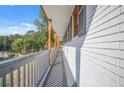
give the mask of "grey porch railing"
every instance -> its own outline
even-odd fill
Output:
[[[39,52],[29,54],[22,57],[17,58],[4,61],[0,62],[0,86],[5,87],[7,86],[14,87],[12,86],[17,87],[32,87],[39,86],[40,82],[42,79],[50,64],[48,63],[52,62],[52,61],[56,56],[58,52],[58,49],[57,49],[51,48],[53,49],[50,49]]]

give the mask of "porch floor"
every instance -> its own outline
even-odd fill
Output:
[[[43,85],[43,87],[67,87],[67,83],[65,69],[64,65],[63,58],[61,50],[60,51],[56,58],[50,71]]]

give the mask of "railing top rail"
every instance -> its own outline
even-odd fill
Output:
[[[35,56],[39,54],[45,54],[49,52],[49,49],[46,50],[32,53],[19,57],[11,59],[10,59],[3,61],[0,62],[0,68],[3,67],[4,64],[11,63],[12,64],[18,61],[19,62],[29,57],[31,57]]]

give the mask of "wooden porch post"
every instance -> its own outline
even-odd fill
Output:
[[[51,47],[51,34],[52,26],[51,19],[48,19],[48,49],[52,48]],[[48,58],[49,62],[49,65],[51,65],[51,51],[50,49],[48,56],[49,54],[49,60]]]
[[[57,35],[57,46],[59,49],[59,37]]]
[[[51,32],[52,26],[51,19],[48,19],[48,49],[52,48],[51,47]]]
[[[60,47],[60,41],[58,37],[58,47]]]
[[[54,48],[58,47],[56,46],[57,44],[57,33],[55,31],[54,36]]]

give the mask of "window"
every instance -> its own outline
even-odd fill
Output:
[[[79,7],[78,11],[80,11],[80,9],[81,9],[83,5],[79,5],[78,9]]]
[[[86,6],[79,6],[78,19],[78,35],[81,36],[86,33]]]
[[[72,17],[71,17],[69,25],[69,41],[71,41],[72,37]]]
[[[64,43],[68,42],[67,41],[67,33],[66,31],[63,39]]]
[[[78,34],[78,5],[76,5],[73,12],[73,27],[74,31],[73,29],[74,33],[73,31],[73,37],[77,36]]]
[[[67,42],[69,42],[69,26],[67,29]]]

